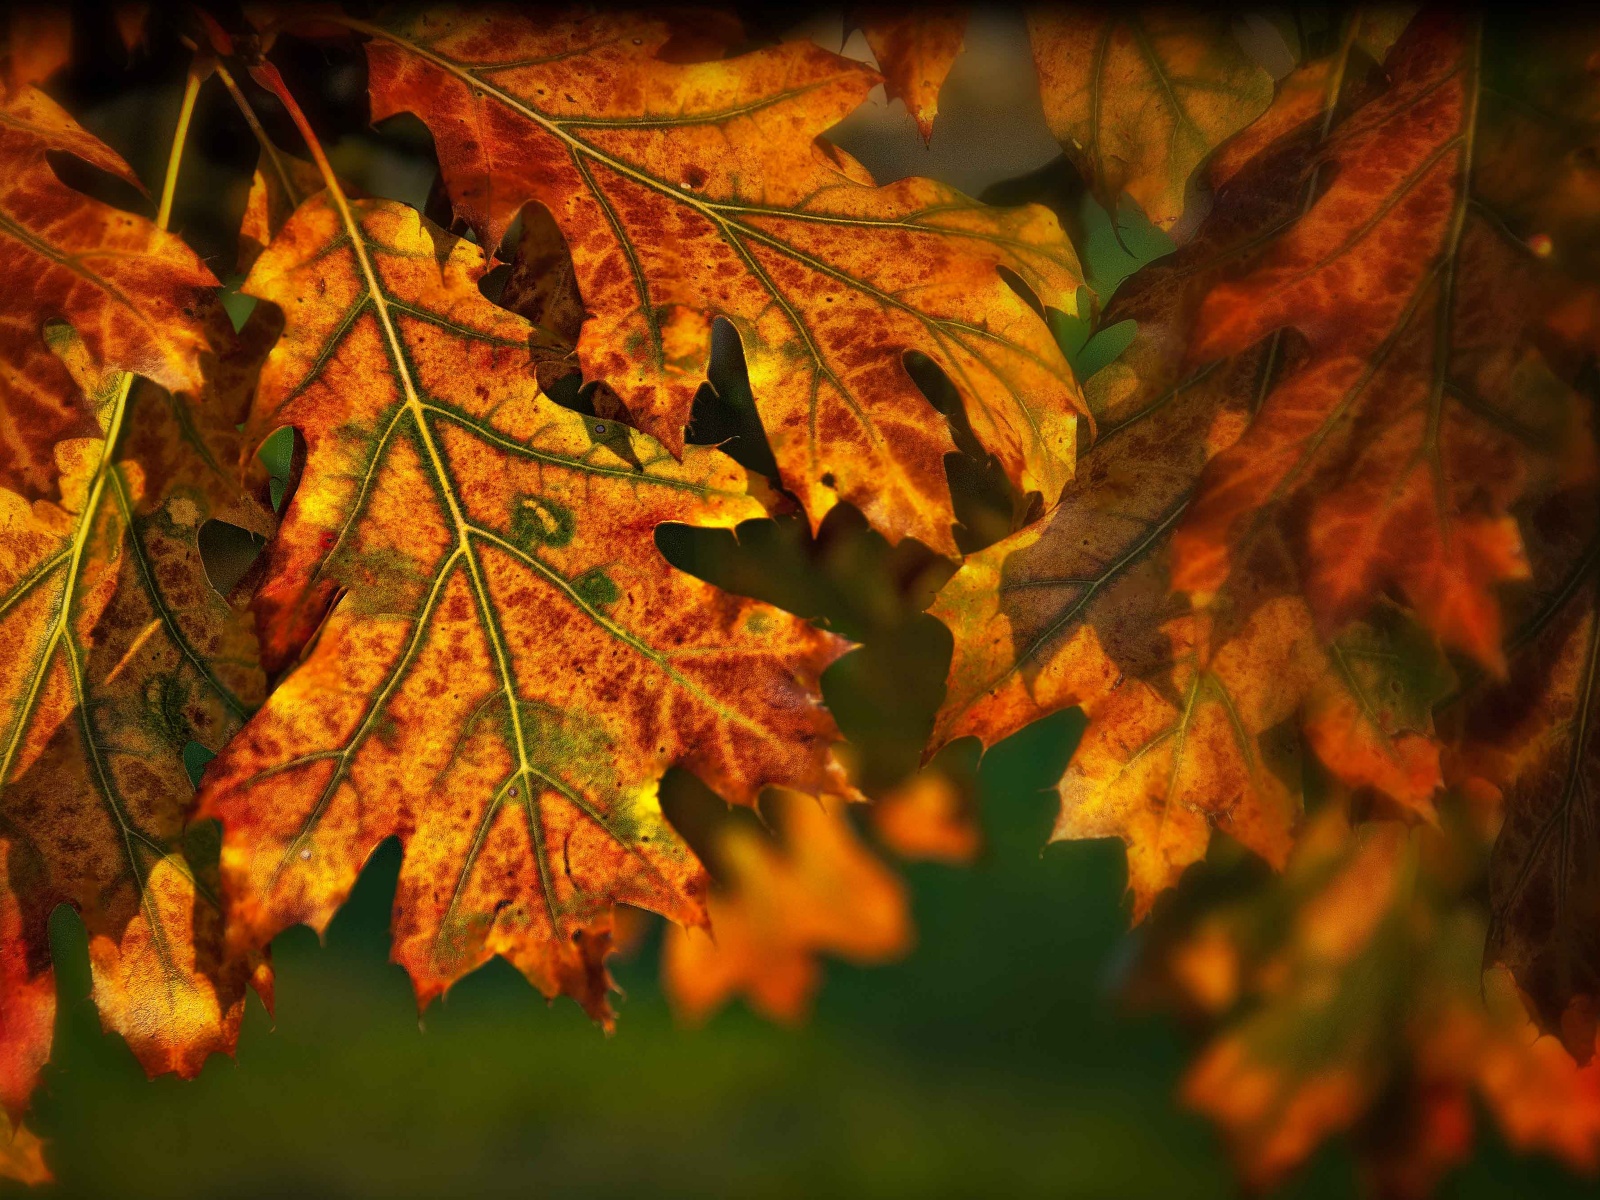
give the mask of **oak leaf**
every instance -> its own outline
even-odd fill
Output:
[[[1485,960],[1509,966],[1543,1029],[1559,1035],[1573,1055],[1586,1063],[1593,1054],[1600,1008],[1600,846],[1594,831],[1600,796],[1600,532],[1595,528],[1596,495],[1588,488],[1579,494],[1557,492],[1534,515],[1529,527],[1536,568],[1535,586],[1511,645],[1510,677],[1500,686],[1483,688],[1467,699],[1461,750],[1462,773],[1498,788],[1505,820],[1495,844],[1490,880],[1491,921]]]
[[[1297,348],[1269,343],[1225,363],[1185,369],[1187,334],[1201,300],[1223,272],[1247,262],[1268,233],[1294,217],[1302,202],[1301,164],[1320,138],[1320,112],[1286,96],[1297,118],[1251,164],[1234,169],[1216,207],[1191,243],[1170,259],[1147,267],[1112,301],[1105,322],[1137,321],[1137,333],[1125,356],[1090,379],[1086,388],[1101,430],[1058,507],[1037,523],[972,556],[941,592],[931,610],[955,635],[945,703],[936,717],[933,746],[970,734],[990,745],[1049,712],[1079,704],[1091,722],[1062,782],[1057,838],[1121,836],[1128,844],[1136,917],[1206,851],[1212,827],[1225,829],[1276,865],[1285,861],[1299,807],[1298,785],[1275,772],[1261,738],[1294,715],[1325,763],[1351,785],[1378,788],[1404,808],[1428,816],[1441,774],[1429,709],[1443,689],[1435,655],[1398,620],[1385,620],[1324,647],[1282,554],[1263,554],[1211,615],[1196,614],[1168,588],[1167,544],[1210,457],[1240,437],[1265,386],[1300,360]],[[1327,70],[1317,68],[1308,91],[1318,95]]]
[[[334,186],[305,203],[256,262],[244,290],[283,309],[286,330],[263,370],[248,430],[257,439],[286,424],[305,437],[307,460],[254,602],[269,668],[288,671],[266,704],[209,769],[201,809],[224,820],[223,865],[234,937],[255,946],[297,921],[324,928],[377,843],[398,834],[406,853],[394,910],[394,957],[409,971],[422,1004],[498,952],[548,994],[571,993],[598,1019],[609,1020],[604,959],[612,906],[623,901],[693,924],[703,922],[703,872],[660,813],[656,783],[670,765],[688,766],[733,801],[751,803],[768,783],[834,791],[845,785],[828,752],[837,734],[818,697],[818,677],[846,643],[771,607],[724,594],[667,566],[652,540],[662,521],[726,528],[766,514],[739,467],[715,450],[688,446],[680,463],[645,435],[558,407],[538,390],[531,324],[482,297],[485,255],[391,201],[351,201]]]
[[[496,247],[525,202],[543,203],[566,237],[586,312],[576,354],[586,378],[611,385],[642,429],[678,454],[694,396],[705,376],[713,317],[730,320],[742,340],[753,392],[784,483],[817,526],[838,501],[853,503],[891,540],[913,535],[941,553],[956,556],[944,456],[954,448],[950,430],[912,382],[901,359],[908,350],[926,355],[956,383],[975,433],[1017,486],[1054,502],[1071,473],[1081,399],[1068,367],[1040,317],[1000,275],[1007,270],[1046,304],[1070,312],[1080,279],[1078,264],[1054,217],[1042,209],[992,210],[931,181],[911,179],[879,188],[854,160],[816,140],[862,101],[878,79],[871,70],[807,43],[790,42],[713,63],[674,65],[654,56],[671,35],[664,22],[608,16],[551,22],[487,12],[428,15],[392,28],[350,23],[366,35],[374,119],[412,111],[434,131],[444,179],[458,212],[486,247]]]
[[[0,807],[10,842],[5,870],[20,916],[6,953],[20,955],[35,986],[46,988],[50,979],[48,919],[57,903],[72,903],[87,925],[95,1001],[106,1028],[122,1033],[148,1071],[194,1075],[210,1053],[233,1049],[248,983],[267,996],[270,979],[259,956],[233,956],[224,947],[214,868],[202,837],[185,829],[192,793],[183,758],[190,742],[217,751],[265,692],[248,615],[234,608],[209,583],[200,553],[201,529],[215,519],[265,535],[271,520],[241,492],[229,469],[238,456],[237,435],[212,395],[201,405],[118,373],[85,380],[107,426],[99,438],[71,438],[56,444],[61,499],[58,504],[0,491],[0,655],[17,666],[0,681]],[[8,1049],[7,1102],[26,1087],[28,1076]],[[34,1030],[45,1042],[29,1051],[38,1062],[48,1053],[48,1023]],[[83,346],[71,340],[66,357],[84,368]]]
[[[913,11],[871,8],[857,17],[884,78],[885,93],[890,100],[900,99],[915,121],[924,142],[930,141],[938,108],[938,95],[961,48],[969,14],[962,7],[929,8]]]
[[[722,826],[715,850],[725,865],[726,883],[710,892],[710,930],[669,928],[662,961],[663,983],[676,1014],[685,1022],[702,1023],[734,995],[743,995],[754,1010],[778,1023],[797,1023],[807,1015],[822,975],[818,957],[825,954],[860,963],[880,963],[898,958],[909,950],[912,934],[906,890],[897,876],[859,842],[840,799],[787,793],[777,796],[776,843],[748,822]]]
[[[1479,32],[1464,20],[1432,13],[1416,19],[1387,58],[1390,85],[1337,128],[1324,155],[1333,175],[1308,212],[1280,235],[1243,277],[1218,283],[1201,310],[1189,359],[1195,363],[1239,353],[1284,327],[1297,329],[1309,342],[1309,360],[1275,386],[1245,435],[1213,461],[1174,539],[1173,584],[1208,605],[1261,536],[1285,530],[1303,566],[1305,594],[1324,631],[1335,632],[1392,585],[1442,639],[1496,671],[1503,667],[1496,583],[1527,577],[1527,565],[1510,507],[1526,488],[1535,456],[1567,443],[1575,460],[1587,454],[1577,398],[1529,343],[1541,311],[1539,267],[1473,206],[1470,182],[1479,90]]]
[[[0,106],[0,274],[14,283],[0,312],[0,486],[37,498],[53,494],[55,445],[65,438],[97,437],[99,431],[66,368],[46,340],[53,323],[71,324],[89,359],[101,369],[131,370],[170,389],[199,392],[202,382],[197,356],[205,346],[201,298],[216,281],[181,241],[133,215],[96,202],[58,181],[46,158],[49,153],[67,153],[136,187],[140,184],[126,163],[37,89],[24,88]]]
[[[1538,1038],[1523,1004],[1503,971],[1480,982],[1478,949],[1483,935],[1484,832],[1455,815],[1443,825],[1407,831],[1387,821],[1356,830],[1337,800],[1310,820],[1286,872],[1204,911],[1169,909],[1166,916],[1186,927],[1175,938],[1159,919],[1151,941],[1160,957],[1151,964],[1181,1005],[1197,1008],[1214,1034],[1184,1079],[1183,1099],[1223,1127],[1242,1175],[1252,1187],[1270,1189],[1333,1135],[1348,1135],[1372,1192],[1393,1197],[1425,1197],[1473,1148],[1476,1096],[1516,1150],[1551,1152],[1575,1170],[1592,1171],[1600,1151],[1600,1066],[1579,1067],[1554,1038]]]
[[[1208,155],[1266,111],[1274,95],[1271,74],[1251,60],[1232,35],[1227,15],[1169,10],[1077,11],[1065,8],[1037,9],[1028,13],[1029,32],[1049,126],[1106,209],[1113,213],[1125,191],[1159,229],[1170,229],[1182,216],[1191,179]]]

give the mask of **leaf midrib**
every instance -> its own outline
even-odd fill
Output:
[[[901,220],[887,221],[840,217],[793,209],[775,209],[709,200],[644,172],[567,132],[564,121],[542,113],[465,66],[378,25],[343,17],[335,19],[353,30],[384,40],[429,62],[480,94],[486,94],[565,143],[575,161],[581,156],[593,160],[659,194],[695,210],[722,232],[722,238],[784,310],[785,318],[802,338],[817,370],[827,377],[874,443],[882,437],[849,389],[845,388],[816,343],[808,326],[764,270],[759,269],[742,242],[746,238],[762,241],[814,271],[830,275],[885,304],[908,312],[940,340],[939,326],[947,324],[803,251],[754,225],[735,219],[728,214],[767,215],[775,218],[841,224],[865,228],[896,228],[998,244],[1023,244],[977,232]],[[639,298],[639,312],[645,317],[658,361],[662,354],[661,331],[653,315],[647,281],[633,254],[630,240],[590,172],[579,166],[581,176],[613,228],[613,234],[628,259]],[[1018,406],[1047,454],[1033,408],[1013,392]],[[816,456],[817,389],[812,389],[810,423],[812,456]],[[1038,247],[1025,247],[1030,253],[1041,253]]]
[[[565,580],[536,558],[467,518],[426,414],[456,415],[424,400],[412,375],[404,343],[390,314],[390,299],[370,255],[364,231],[336,181],[326,189],[346,230],[344,238],[356,258],[368,295],[351,308],[356,312],[370,303],[380,322],[394,373],[405,397],[376,447],[360,492],[339,537],[340,542],[357,521],[363,499],[380,466],[384,449],[403,415],[409,415],[422,443],[437,491],[444,500],[457,536],[455,546],[440,564],[409,641],[359,725],[342,750],[331,756],[339,763],[269,877],[268,888],[275,885],[320,820],[383,709],[421,647],[437,603],[458,559],[465,563],[481,625],[489,641],[511,725],[518,767],[497,795],[522,779],[530,836],[551,921],[557,932],[561,929],[543,834],[531,785],[534,778],[555,785],[530,759],[514,674],[473,540],[491,541],[555,587],[603,629],[657,666],[673,681],[724,718],[765,736],[759,725],[720,703],[670,664],[664,656],[588,604]],[[592,805],[583,802],[576,805],[627,852],[639,854]],[[324,366],[338,350],[332,343],[317,362]],[[345,319],[334,339],[340,344],[352,321]],[[484,820],[499,811],[499,801],[491,801]],[[554,787],[570,800],[570,788]]]

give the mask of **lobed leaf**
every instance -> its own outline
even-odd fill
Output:
[[[1208,605],[1261,538],[1285,528],[1303,568],[1306,596],[1325,632],[1364,614],[1381,590],[1392,585],[1444,641],[1495,670],[1503,668],[1496,584],[1527,577],[1527,565],[1510,507],[1525,488],[1538,458],[1562,446],[1575,461],[1590,453],[1576,397],[1529,344],[1541,317],[1539,272],[1528,256],[1472,207],[1469,184],[1480,87],[1478,32],[1466,21],[1432,13],[1415,21],[1388,57],[1391,85],[1338,128],[1325,155],[1333,177],[1304,217],[1279,236],[1247,275],[1218,284],[1200,311],[1191,362],[1240,353],[1281,328],[1295,328],[1309,341],[1309,360],[1272,390],[1247,433],[1212,463],[1174,541],[1173,584]]]
[[[1171,229],[1182,215],[1192,176],[1211,153],[1267,110],[1273,99],[1273,77],[1250,59],[1232,35],[1226,15],[1158,10],[1099,12],[1064,8],[1030,10],[1029,32],[1049,126],[1090,185],[1103,207],[1113,213],[1125,191],[1159,229]]]
[[[1178,935],[1158,925],[1154,939],[1164,955],[1162,987],[1204,1013],[1212,1035],[1181,1085],[1184,1101],[1220,1125],[1247,1185],[1265,1190],[1279,1185],[1332,1135],[1348,1136],[1369,1190],[1384,1196],[1423,1197],[1433,1193],[1444,1174],[1471,1154],[1478,1101],[1517,1151],[1545,1150],[1575,1170],[1590,1171],[1600,1156],[1600,1066],[1579,1067],[1554,1039],[1540,1039],[1504,971],[1481,980],[1483,830],[1460,820],[1406,832],[1390,822],[1356,831],[1338,802],[1313,817],[1285,873],[1199,912],[1168,911],[1186,926]]]
[[[667,24],[610,15],[543,23],[505,13],[435,13],[390,28],[351,23],[368,35],[373,116],[413,111],[434,131],[443,175],[457,210],[487,247],[498,247],[515,214],[531,199],[545,206],[566,237],[587,314],[576,350],[585,377],[612,386],[642,429],[679,454],[693,398],[705,375],[713,316],[729,319],[740,335],[758,408],[782,476],[816,526],[841,499],[855,505],[891,540],[913,535],[941,553],[956,556],[943,456],[955,448],[948,427],[916,387],[901,360],[908,350],[925,354],[955,382],[977,437],[1019,487],[1053,502],[1071,474],[1081,396],[1042,318],[1000,275],[1008,270],[1047,305],[1070,311],[1082,273],[1054,217],[1042,209],[990,210],[932,181],[910,179],[879,189],[859,165],[817,141],[819,134],[854,109],[876,82],[873,72],[805,42],[786,43],[716,62],[680,66],[655,57],[671,36]]]
[[[6,868],[20,916],[7,954],[20,955],[37,987],[50,986],[48,918],[57,903],[72,903],[87,925],[96,1004],[106,1027],[122,1033],[148,1071],[194,1075],[211,1052],[232,1050],[248,982],[266,995],[270,979],[259,956],[233,956],[224,949],[213,865],[185,826],[193,791],[182,760],[190,742],[218,751],[265,692],[247,615],[234,609],[208,582],[199,547],[201,529],[214,518],[264,534],[271,524],[221,465],[237,459],[237,434],[210,409],[120,375],[106,382],[111,394],[103,438],[67,439],[56,446],[62,496],[60,505],[0,491],[0,655],[15,666],[0,683],[0,807],[10,843]],[[46,1023],[33,1053],[40,1062],[49,1049]],[[28,1074],[19,1070],[7,1087],[25,1092]]]
[[[52,495],[57,471],[52,455],[61,439],[97,436],[99,431],[61,359],[52,353],[47,338],[53,322],[70,324],[90,361],[100,370],[131,370],[169,389],[197,392],[202,385],[197,356],[208,344],[202,325],[205,290],[215,285],[212,275],[178,239],[135,216],[94,201],[60,183],[46,160],[50,152],[70,154],[137,187],[139,182],[125,162],[38,90],[24,87],[0,105],[0,274],[14,283],[0,312],[0,486],[36,498]]]
[[[394,910],[394,950],[424,1003],[496,952],[508,958],[547,994],[574,994],[597,1019],[610,1020],[603,963],[614,903],[624,902],[703,924],[704,874],[659,811],[657,780],[674,763],[694,770],[730,799],[750,804],[768,783],[849,792],[828,751],[837,734],[818,697],[818,676],[846,644],[772,607],[729,596],[667,567],[653,540],[662,521],[728,528],[766,513],[739,467],[715,450],[688,446],[680,463],[646,435],[558,407],[538,391],[531,324],[482,298],[483,254],[391,201],[348,201],[334,188],[305,203],[257,262],[244,290],[283,309],[286,330],[263,370],[249,429],[257,439],[286,424],[305,436],[307,461],[255,601],[267,663],[288,673],[263,708],[209,769],[201,809],[224,820],[223,865],[235,938],[257,946],[296,921],[324,928],[376,844],[398,834],[406,854]]]
[[[1352,785],[1379,789],[1403,808],[1428,816],[1441,775],[1429,708],[1443,687],[1432,649],[1397,620],[1351,631],[1332,646],[1321,643],[1280,547],[1266,545],[1212,613],[1197,614],[1168,587],[1168,547],[1208,460],[1237,441],[1274,378],[1298,364],[1300,351],[1275,339],[1225,363],[1186,368],[1187,339],[1201,301],[1225,274],[1246,265],[1303,204],[1302,164],[1321,138],[1322,113],[1301,103],[1303,94],[1325,96],[1326,63],[1295,76],[1269,122],[1279,134],[1249,164],[1234,168],[1210,218],[1176,256],[1145,268],[1109,306],[1105,324],[1136,321],[1138,333],[1124,357],[1090,379],[1087,390],[1102,432],[1057,508],[1040,521],[968,559],[931,607],[955,635],[945,702],[935,720],[934,746],[970,734],[990,745],[1053,710],[1082,705],[1091,723],[1062,782],[1057,838],[1120,836],[1127,842],[1136,918],[1206,850],[1213,827],[1225,830],[1275,864],[1285,861],[1300,806],[1298,785],[1274,768],[1272,731],[1293,716],[1328,767]]]
[[[961,48],[969,14],[961,7],[923,9],[914,13],[901,10],[872,8],[859,16],[862,30],[884,77],[885,92],[890,100],[900,99],[915,121],[925,143],[930,141],[937,112],[939,93]]]

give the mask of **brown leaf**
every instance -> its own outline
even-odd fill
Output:
[[[1029,31],[1049,125],[1106,209],[1114,215],[1121,194],[1126,192],[1158,228],[1171,228],[1182,215],[1191,178],[1211,152],[1266,111],[1273,98],[1272,76],[1248,57],[1232,35],[1227,15],[1166,10],[1106,11],[1037,8],[1028,13]]]
[[[1348,783],[1379,788],[1404,807],[1428,815],[1440,773],[1428,710],[1441,689],[1434,655],[1400,622],[1354,631],[1330,648],[1321,646],[1290,571],[1263,553],[1248,578],[1241,576],[1210,621],[1195,617],[1168,589],[1166,546],[1208,458],[1237,439],[1274,372],[1294,368],[1299,352],[1274,341],[1231,361],[1183,374],[1187,333],[1201,299],[1225,271],[1234,270],[1301,207],[1301,163],[1321,137],[1319,113],[1303,110],[1289,133],[1236,175],[1197,237],[1178,254],[1141,272],[1107,310],[1106,325],[1135,319],[1139,332],[1126,355],[1088,383],[1101,431],[1058,507],[1040,522],[969,558],[931,607],[955,634],[946,700],[936,719],[933,746],[974,733],[989,745],[1051,711],[1080,704],[1092,722],[1064,779],[1058,837],[1121,836],[1128,842],[1136,915],[1205,852],[1212,827],[1224,828],[1275,864],[1283,862],[1299,805],[1298,784],[1282,780],[1265,759],[1260,737],[1297,713],[1321,758]]]
[[[200,390],[199,354],[208,344],[202,325],[206,296],[216,279],[181,241],[140,218],[94,201],[60,183],[47,163],[47,152],[68,153],[137,187],[137,178],[117,154],[86,132],[43,93],[29,87],[0,106],[0,275],[13,282],[0,306],[0,485],[33,498],[54,495],[56,444],[65,438],[97,437],[98,430],[66,368],[48,344],[51,328],[62,321],[71,326],[95,369],[134,371],[172,390]]]
[[[430,15],[394,29],[366,25],[374,118],[413,111],[434,130],[443,173],[459,215],[493,248],[524,203],[535,199],[553,214],[571,249],[587,318],[576,348],[585,377],[614,387],[641,428],[678,453],[694,394],[705,377],[713,316],[728,318],[741,336],[754,394],[782,476],[816,526],[840,499],[854,504],[892,540],[913,535],[944,554],[956,554],[943,456],[955,447],[948,428],[917,389],[901,361],[908,350],[927,355],[955,382],[974,430],[1019,488],[1054,500],[1070,475],[1080,397],[1045,323],[998,273],[1008,269],[1048,305],[1070,311],[1081,276],[1054,217],[1040,208],[994,211],[924,179],[875,188],[861,167],[816,140],[870,92],[874,73],[808,43],[792,41],[714,63],[675,65],[653,57],[671,32],[665,24],[611,15],[550,23],[487,12]]]
[[[1381,590],[1393,585],[1447,644],[1501,670],[1501,620],[1493,585],[1527,576],[1527,566],[1510,509],[1542,456],[1563,445],[1583,457],[1578,401],[1525,340],[1540,311],[1537,268],[1471,207],[1467,183],[1479,88],[1478,33],[1459,20],[1432,13],[1414,23],[1387,58],[1391,85],[1338,128],[1326,152],[1333,178],[1307,214],[1279,236],[1247,276],[1217,285],[1201,310],[1191,361],[1238,354],[1282,327],[1297,328],[1310,342],[1309,360],[1274,389],[1246,434],[1213,462],[1174,540],[1174,584],[1208,605],[1262,536],[1283,527],[1304,567],[1305,591],[1322,629],[1332,632],[1364,613]]]
[[[1600,844],[1595,832],[1600,785],[1600,544],[1595,528],[1595,496],[1589,491],[1557,495],[1545,505],[1533,527],[1537,558],[1537,594],[1513,642],[1510,677],[1502,686],[1482,691],[1468,700],[1463,753],[1468,770],[1502,790],[1505,820],[1495,844],[1489,887],[1493,914],[1485,959],[1509,966],[1543,1029],[1559,1035],[1573,1055],[1586,1063],[1594,1052],[1600,993]]]
[[[890,100],[900,99],[914,119],[924,142],[930,141],[937,112],[939,92],[961,48],[968,18],[965,8],[922,8],[914,12],[900,9],[873,7],[860,14],[858,20],[884,77],[885,92]]]
[[[248,615],[233,608],[208,582],[199,548],[201,529],[214,518],[265,535],[271,519],[244,496],[226,468],[240,458],[233,418],[212,394],[199,404],[120,374],[83,378],[107,427],[99,438],[70,438],[55,446],[62,498],[59,505],[0,490],[0,659],[20,666],[0,679],[0,811],[9,839],[5,871],[17,911],[5,917],[8,970],[26,966],[7,991],[50,987],[48,920],[56,904],[72,903],[87,925],[95,1001],[106,1029],[120,1032],[148,1071],[194,1075],[210,1053],[233,1049],[248,983],[269,996],[270,977],[262,958],[225,953],[213,862],[185,827],[193,792],[182,759],[190,741],[217,751],[265,692]],[[44,1042],[8,1054],[5,1099],[14,1105],[32,1082],[26,1064],[48,1051],[48,1025],[32,1027]],[[88,353],[74,337],[60,345],[68,362],[86,370]],[[225,319],[213,311],[213,342],[225,338]]]

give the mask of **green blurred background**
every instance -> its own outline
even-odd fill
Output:
[[[617,1034],[604,1037],[569,1000],[549,1006],[499,960],[465,980],[419,1021],[406,977],[387,961],[387,917],[400,857],[394,843],[379,849],[323,944],[302,927],[276,941],[277,1020],[252,999],[236,1061],[213,1059],[197,1082],[147,1081],[120,1040],[101,1034],[91,1003],[82,925],[62,909],[52,925],[61,999],[56,1044],[32,1117],[59,1180],[37,1196],[867,1195],[1227,1196],[1237,1191],[1221,1144],[1206,1122],[1176,1106],[1173,1088],[1193,1047],[1169,1019],[1130,1013],[1118,992],[1138,942],[1127,930],[1122,848],[1108,843],[1045,846],[1054,814],[1054,788],[1081,727],[1074,713],[1041,722],[992,750],[977,772],[986,853],[973,867],[905,866],[919,937],[904,961],[866,970],[833,963],[812,1020],[797,1031],[772,1027],[735,1004],[697,1031],[675,1027],[656,978],[660,928],[614,968],[625,994]],[[881,788],[914,767],[948,661],[948,635],[918,611],[950,569],[910,544],[892,552],[841,510],[813,541],[794,517],[741,528],[740,537],[669,530],[659,540],[672,561],[732,589],[783,604],[862,642],[824,681],[844,731],[864,747],[870,783]],[[1118,231],[1084,195],[1043,125],[1019,17],[979,13],[944,94],[932,149],[923,149],[902,107],[873,101],[834,134],[882,180],[927,173],[999,202],[1048,201],[1071,231],[1102,303],[1126,274],[1168,244],[1125,212]],[[365,191],[428,206],[434,171],[426,135],[403,123],[375,132],[339,113],[362,110],[359,56],[286,43],[279,62],[333,145],[335,164]],[[158,179],[184,68],[181,55],[160,49],[129,66],[116,49],[86,42],[77,67],[51,90],[151,180]],[[255,146],[218,87],[203,97],[175,224],[226,276]],[[1485,1120],[1475,1160],[1448,1180],[1443,1196],[1593,1195],[1542,1160],[1514,1160]],[[735,353],[721,354],[694,432],[759,467],[764,455]],[[993,467],[971,458],[951,462],[969,549],[1003,533]],[[1084,376],[1116,355],[1132,334],[1054,315],[1058,336]],[[1357,1186],[1351,1157],[1335,1141],[1281,1195],[1343,1197]],[[678,774],[664,790],[689,835],[720,816],[716,800]],[[837,49],[839,20],[816,17],[805,31]],[[266,124],[293,147],[280,115],[264,105]]]

